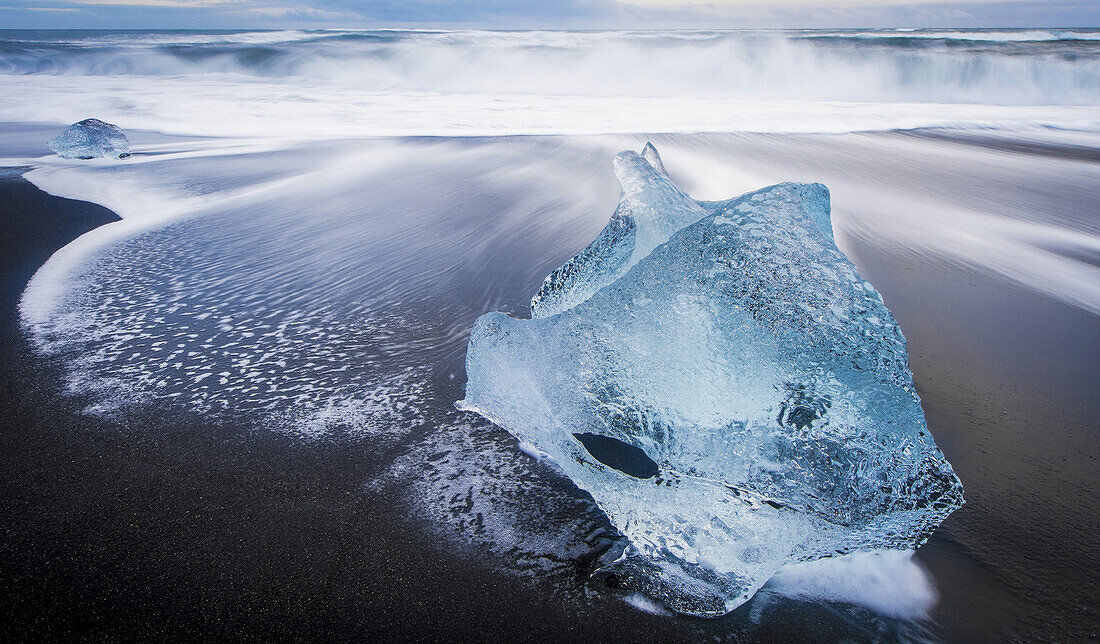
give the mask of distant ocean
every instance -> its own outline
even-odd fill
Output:
[[[137,128],[185,134],[323,136],[362,135],[580,134],[646,132],[839,132],[941,126],[1000,127],[1040,126],[1090,128],[1098,125],[1100,30],[1043,30],[638,31],[308,31],[0,31],[0,120],[70,120],[87,112]]]
[[[0,401],[25,439],[26,451],[1,450],[0,470],[42,476],[32,498],[14,473],[0,494],[20,519],[6,522],[32,546],[13,550],[0,571],[21,593],[41,582],[62,613],[119,636],[207,629],[214,613],[230,634],[293,625],[306,635],[492,639],[895,641],[1070,640],[1096,633],[1100,441],[1095,440],[1100,367],[1100,29],[932,30],[782,31],[0,31],[0,160],[4,217],[23,217],[31,232],[41,217],[21,195],[32,194],[62,222],[76,200],[97,203],[120,217],[65,244],[24,284],[7,341],[39,383]],[[542,279],[592,240],[614,211],[620,189],[610,168],[615,153],[655,143],[673,180],[697,200],[725,199],[781,181],[821,181],[830,188],[837,243],[878,290],[902,326],[930,430],[965,485],[967,501],[919,551],[785,569],[748,604],[719,620],[679,619],[640,595],[622,595],[588,581],[619,537],[588,496],[504,431],[453,406],[463,395],[468,330],[479,315],[496,310],[523,317]],[[116,124],[129,134],[133,156],[122,160],[64,161],[44,145],[65,126],[89,116]],[[116,612],[90,610],[79,593],[59,593],[53,556],[41,543],[72,554],[75,583]],[[150,488],[149,505],[105,504],[89,519],[85,501],[56,482],[93,480],[84,493],[114,500]],[[36,454],[46,435],[114,464]],[[113,569],[79,557],[106,548]]]

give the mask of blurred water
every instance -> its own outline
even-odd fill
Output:
[[[555,31],[268,31],[198,32],[0,31],[0,119],[72,122],[92,115],[123,126],[184,134],[315,136],[382,135],[577,134],[637,132],[840,132],[946,126],[1095,128],[1100,121],[1100,30],[887,30],[793,31],[649,31],[577,32]]]
[[[789,99],[818,101],[1092,105],[1100,104],[1100,72],[1094,60],[1100,48],[1100,30],[1064,30],[616,31],[288,31],[198,32],[0,31],[0,72],[7,74],[51,74],[91,76],[234,74],[244,76],[325,80],[361,90],[461,94],[537,94],[541,95]]]
[[[289,431],[321,433],[333,423],[345,431],[384,432],[422,423],[432,372],[460,373],[468,320],[483,310],[507,306],[501,290],[540,281],[541,264],[565,252],[586,228],[575,223],[614,201],[614,190],[589,179],[611,174],[595,167],[593,151],[521,142],[492,146],[446,141],[377,142],[360,145],[324,145],[222,157],[211,174],[211,159],[183,154],[139,157],[133,166],[45,167],[29,175],[50,191],[87,193],[79,183],[113,187],[114,193],[98,199],[115,206],[125,220],[101,229],[62,252],[35,279],[24,296],[23,313],[47,350],[75,355],[74,389],[99,391],[96,411],[107,412],[154,397],[177,401],[208,413],[258,414]]]

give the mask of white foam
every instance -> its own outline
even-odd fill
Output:
[[[0,93],[7,97],[0,105],[0,120],[69,122],[88,113],[128,129],[143,129],[177,134],[233,137],[281,135],[300,139],[363,136],[483,136],[529,134],[593,134],[647,132],[687,133],[702,132],[807,132],[830,133],[935,127],[968,127],[1100,129],[1100,106],[998,106],[959,104],[826,102],[783,99],[740,99],[732,98],[463,94],[361,91],[310,80],[238,78],[210,74],[199,77],[80,76],[0,76]]]
[[[770,591],[789,597],[847,603],[865,607],[884,615],[908,619],[926,618],[937,602],[938,594],[928,574],[919,564],[911,551],[886,551],[882,552],[858,552],[843,556],[785,566],[779,570],[766,587]]]
[[[367,135],[444,135],[577,134],[652,132],[838,132],[954,126],[1095,128],[1100,122],[1100,77],[1093,45],[1100,31],[906,31],[904,38],[965,40],[986,43],[977,49],[892,47],[881,39],[900,36],[890,31],[775,32],[663,31],[650,32],[462,31],[326,32],[290,30],[223,34],[147,33],[77,37],[64,48],[48,41],[27,40],[0,60],[0,120],[70,122],[92,114],[129,129],[223,136],[267,136],[274,132],[301,138]],[[1070,39],[1080,50],[1072,56],[1051,56],[1042,42]]]
[[[886,39],[907,38],[930,40],[956,40],[982,42],[1005,43],[1018,42],[1023,43],[1068,40],[1100,40],[1100,33],[1087,31],[1035,29],[1031,30],[950,30],[935,29],[929,30],[905,29],[858,32],[842,31],[827,31],[815,33],[807,33],[804,37],[821,38]]]
[[[634,592],[629,594],[624,597],[625,602],[634,608],[644,613],[661,616],[670,616],[674,614],[667,609],[658,602],[643,594]]]
[[[119,177],[112,181],[102,181],[96,173],[87,169],[44,165],[26,173],[22,176],[45,192],[60,197],[94,202],[113,210],[122,220],[96,228],[56,251],[30,280],[21,298],[20,311],[24,320],[31,324],[51,319],[75,277],[101,248],[129,238],[141,232],[166,223],[196,208],[195,200],[160,188],[154,188]]]
[[[55,252],[30,280],[21,298],[20,311],[25,323],[34,324],[50,319],[76,276],[96,253],[107,247],[211,206],[216,202],[239,196],[239,190],[215,197],[191,194],[172,187],[171,182],[154,180],[149,174],[129,171],[136,166],[193,158],[252,153],[277,149],[280,143],[272,141],[224,141],[182,142],[162,148],[165,153],[154,156],[140,156],[141,148],[135,145],[135,155],[123,161],[104,159],[76,161],[51,157],[17,160],[13,165],[34,164],[34,168],[22,176],[46,193],[59,197],[93,202],[112,210],[121,220],[94,229]]]

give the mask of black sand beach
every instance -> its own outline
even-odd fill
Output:
[[[80,397],[63,395],[60,367],[34,353],[14,310],[27,279],[53,251],[90,228],[116,219],[104,207],[48,196],[11,172],[0,183],[0,211],[5,222],[0,318],[0,526],[0,636],[9,639],[210,639],[565,640],[887,641],[921,636],[949,641],[1036,640],[1063,641],[1096,638],[1100,591],[1096,527],[1100,522],[1097,423],[1100,413],[1100,325],[1096,316],[976,270],[899,247],[882,248],[841,229],[842,246],[881,293],[908,337],[911,362],[930,428],[965,485],[967,505],[947,520],[917,556],[931,572],[941,596],[931,622],[917,629],[857,611],[789,599],[758,619],[751,603],[720,620],[673,618],[641,613],[603,591],[584,593],[592,559],[577,556],[575,592],[567,593],[483,566],[476,556],[456,556],[397,509],[403,504],[363,485],[381,465],[367,444],[353,440],[304,440],[156,408],[120,423],[85,415]],[[1018,148],[1001,154],[1026,155],[1034,151]],[[1044,187],[1021,185],[1022,196]]]
[[[638,612],[611,598],[584,606],[556,604],[551,590],[487,569],[431,543],[395,509],[402,504],[363,493],[364,474],[375,466],[368,446],[342,443],[310,443],[173,415],[150,414],[122,427],[81,413],[81,400],[59,394],[59,370],[33,355],[14,314],[18,296],[31,273],[52,251],[94,226],[118,219],[96,205],[48,196],[14,174],[0,182],[0,211],[14,232],[5,250],[4,279],[0,471],[4,472],[0,506],[4,535],[0,548],[0,637],[12,641],[43,640],[193,639],[462,641],[591,639],[690,640],[711,628],[705,621],[680,622]],[[793,626],[777,622],[764,627],[736,625],[768,639],[810,636],[814,622]],[[825,612],[817,626],[840,636],[850,629]],[[590,562],[577,561],[577,586],[583,588]],[[818,609],[794,607],[812,618]]]

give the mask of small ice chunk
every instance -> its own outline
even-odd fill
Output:
[[[130,156],[129,142],[126,136],[119,127],[93,118],[89,118],[73,124],[48,143],[48,147],[63,158],[76,159],[89,159],[101,157],[120,159]]]
[[[596,241],[548,279],[535,299],[530,321],[490,312],[477,320],[468,344],[466,397],[458,407],[476,411],[547,454],[595,501],[631,544],[621,558],[599,574],[614,575],[617,587],[644,593],[685,614],[720,615],[745,602],[782,566],[850,552],[917,548],[963,500],[961,483],[929,434],[910,370],[904,336],[879,294],[863,280],[832,238],[829,191],[821,184],[782,183],[722,202],[695,203],[641,155],[623,152],[615,161],[624,189],[616,216]]]

